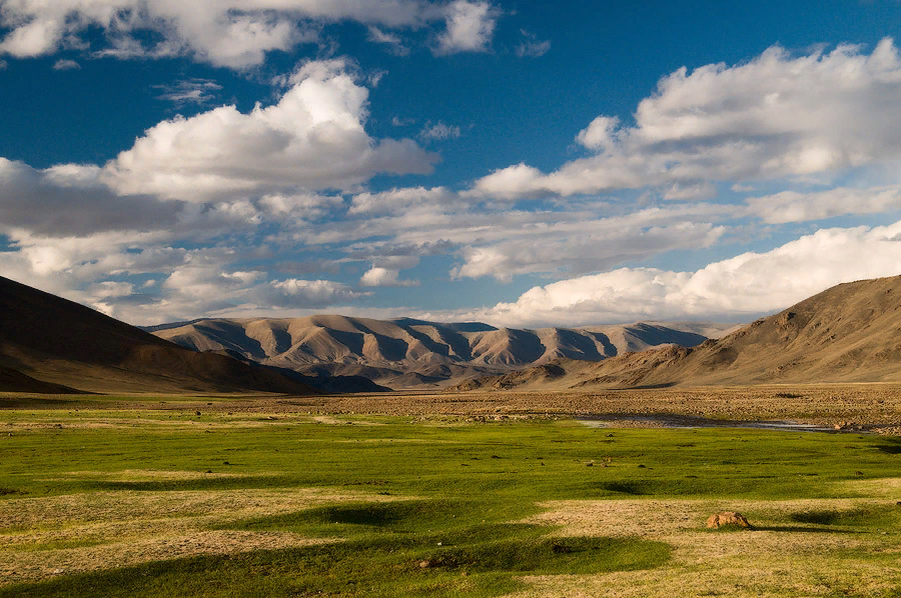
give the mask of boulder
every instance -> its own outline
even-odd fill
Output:
[[[750,529],[754,527],[747,519],[747,518],[740,513],[732,511],[722,511],[712,515],[707,520],[707,528],[718,528],[727,525],[736,525],[741,527]]]

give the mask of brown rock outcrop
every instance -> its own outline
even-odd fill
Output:
[[[712,515],[707,520],[707,528],[718,528],[727,525],[736,525],[745,528],[753,529],[754,526],[740,513],[732,511],[722,511]]]

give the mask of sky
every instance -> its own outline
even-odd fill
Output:
[[[70,299],[132,324],[148,325],[206,317],[290,317],[331,313],[379,318],[414,317],[437,321],[481,321],[508,327],[576,326],[644,321],[710,320],[741,323],[775,312],[838,283],[901,273],[901,0],[543,2],[489,0],[0,0],[0,275]]]

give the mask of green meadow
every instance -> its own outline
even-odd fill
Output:
[[[319,416],[301,413],[228,413],[218,399],[215,411],[197,413],[166,402],[166,409],[67,408],[0,409],[0,598],[50,596],[650,596],[901,596],[901,440],[895,437],[729,429],[591,429],[574,420],[520,419],[480,422],[454,417]],[[756,528],[707,530],[706,517],[721,510],[740,510]]]

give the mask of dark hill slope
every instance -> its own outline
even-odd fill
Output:
[[[252,391],[306,394],[315,392],[307,385],[265,368],[244,364],[222,355],[191,351],[81,305],[0,277],[0,364],[4,369],[0,381],[0,390],[23,391],[31,386],[33,392],[54,392],[55,385],[91,392],[219,392]]]

